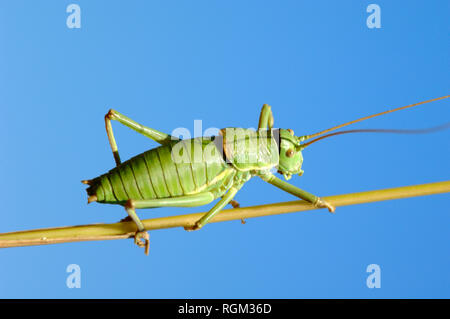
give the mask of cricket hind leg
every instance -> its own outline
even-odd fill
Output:
[[[117,166],[121,164],[121,160],[119,154],[117,144],[114,136],[112,127],[111,120],[115,120],[124,125],[130,128],[143,135],[152,139],[162,145],[165,145],[169,143],[173,140],[177,140],[179,139],[170,135],[151,128],[145,126],[134,121],[122,114],[112,109],[105,115],[105,125],[109,142],[112,150],[115,161]]]
[[[214,200],[214,196],[210,191],[197,194],[166,198],[145,200],[139,200],[129,199],[124,206],[128,216],[124,221],[132,220],[136,224],[137,228],[134,238],[135,245],[145,248],[145,252],[148,256],[149,248],[149,236],[144,225],[136,213],[136,209],[152,208],[159,207],[194,207],[208,204]]]
[[[134,243],[140,247],[146,248],[145,249],[145,254],[148,255],[149,253],[149,235],[144,226],[142,222],[136,214],[134,202],[132,200],[128,200],[125,206],[125,209],[128,214],[128,217],[135,223],[137,227],[137,231],[135,234],[134,239]]]

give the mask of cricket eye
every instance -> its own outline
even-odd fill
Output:
[[[287,129],[288,132],[293,136],[294,136],[294,131],[291,129]]]
[[[294,150],[290,149],[289,148],[286,152],[286,156],[289,157],[293,157],[294,155]]]

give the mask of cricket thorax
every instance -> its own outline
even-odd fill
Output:
[[[278,143],[272,133],[272,131],[265,130],[255,131],[250,129],[236,128],[225,128],[220,131],[220,133],[223,139],[223,150],[226,161],[239,171],[257,171],[270,169],[278,165],[279,157]]]

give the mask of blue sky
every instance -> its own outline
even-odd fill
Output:
[[[125,213],[122,207],[96,204],[86,206],[86,193],[80,180],[100,175],[115,166],[104,128],[103,116],[111,107],[146,125],[168,133],[179,126],[193,130],[194,120],[202,120],[203,128],[235,126],[256,127],[262,103],[272,104],[276,126],[294,129],[299,136],[383,110],[449,94],[449,1],[90,1],[10,1],[0,3],[0,149],[0,192],[2,200],[0,232],[47,227],[119,221]],[[0,298],[415,298],[450,297],[449,194],[337,208],[336,216],[320,211],[252,219],[242,226],[238,221],[209,225],[200,231],[188,233],[179,228],[151,232],[151,252],[148,257],[129,240],[76,243],[0,250]],[[316,144],[304,151],[304,176],[292,178],[291,183],[320,196],[449,180],[449,131],[423,135],[356,134],[336,137]],[[449,101],[442,101],[357,124],[352,128],[424,128],[447,122],[450,115]],[[248,182],[235,198],[244,206],[296,199],[256,178]],[[156,146],[154,142],[114,123],[120,154],[125,159]],[[212,205],[201,209],[165,208],[138,212],[144,218],[203,211]],[[366,285],[366,266],[377,263],[381,268],[381,289],[370,289]],[[81,29],[68,29],[66,7],[73,2],[81,7]],[[381,7],[381,29],[368,29],[366,7],[373,2]],[[81,269],[81,289],[68,289],[66,283],[68,264],[78,264]]]

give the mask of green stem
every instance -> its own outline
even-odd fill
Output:
[[[132,222],[120,222],[111,224],[99,224],[40,229],[14,232],[0,234],[0,248],[26,246],[85,241],[121,239],[133,237],[137,226]],[[324,197],[324,199],[336,207],[388,200],[405,198],[450,192],[450,181],[433,183],[354,193]],[[305,201],[291,201],[272,204],[223,210],[213,218],[210,222],[219,222],[295,212],[317,209]],[[205,214],[205,212],[192,214],[141,220],[147,230],[152,230],[179,227],[190,227]]]

